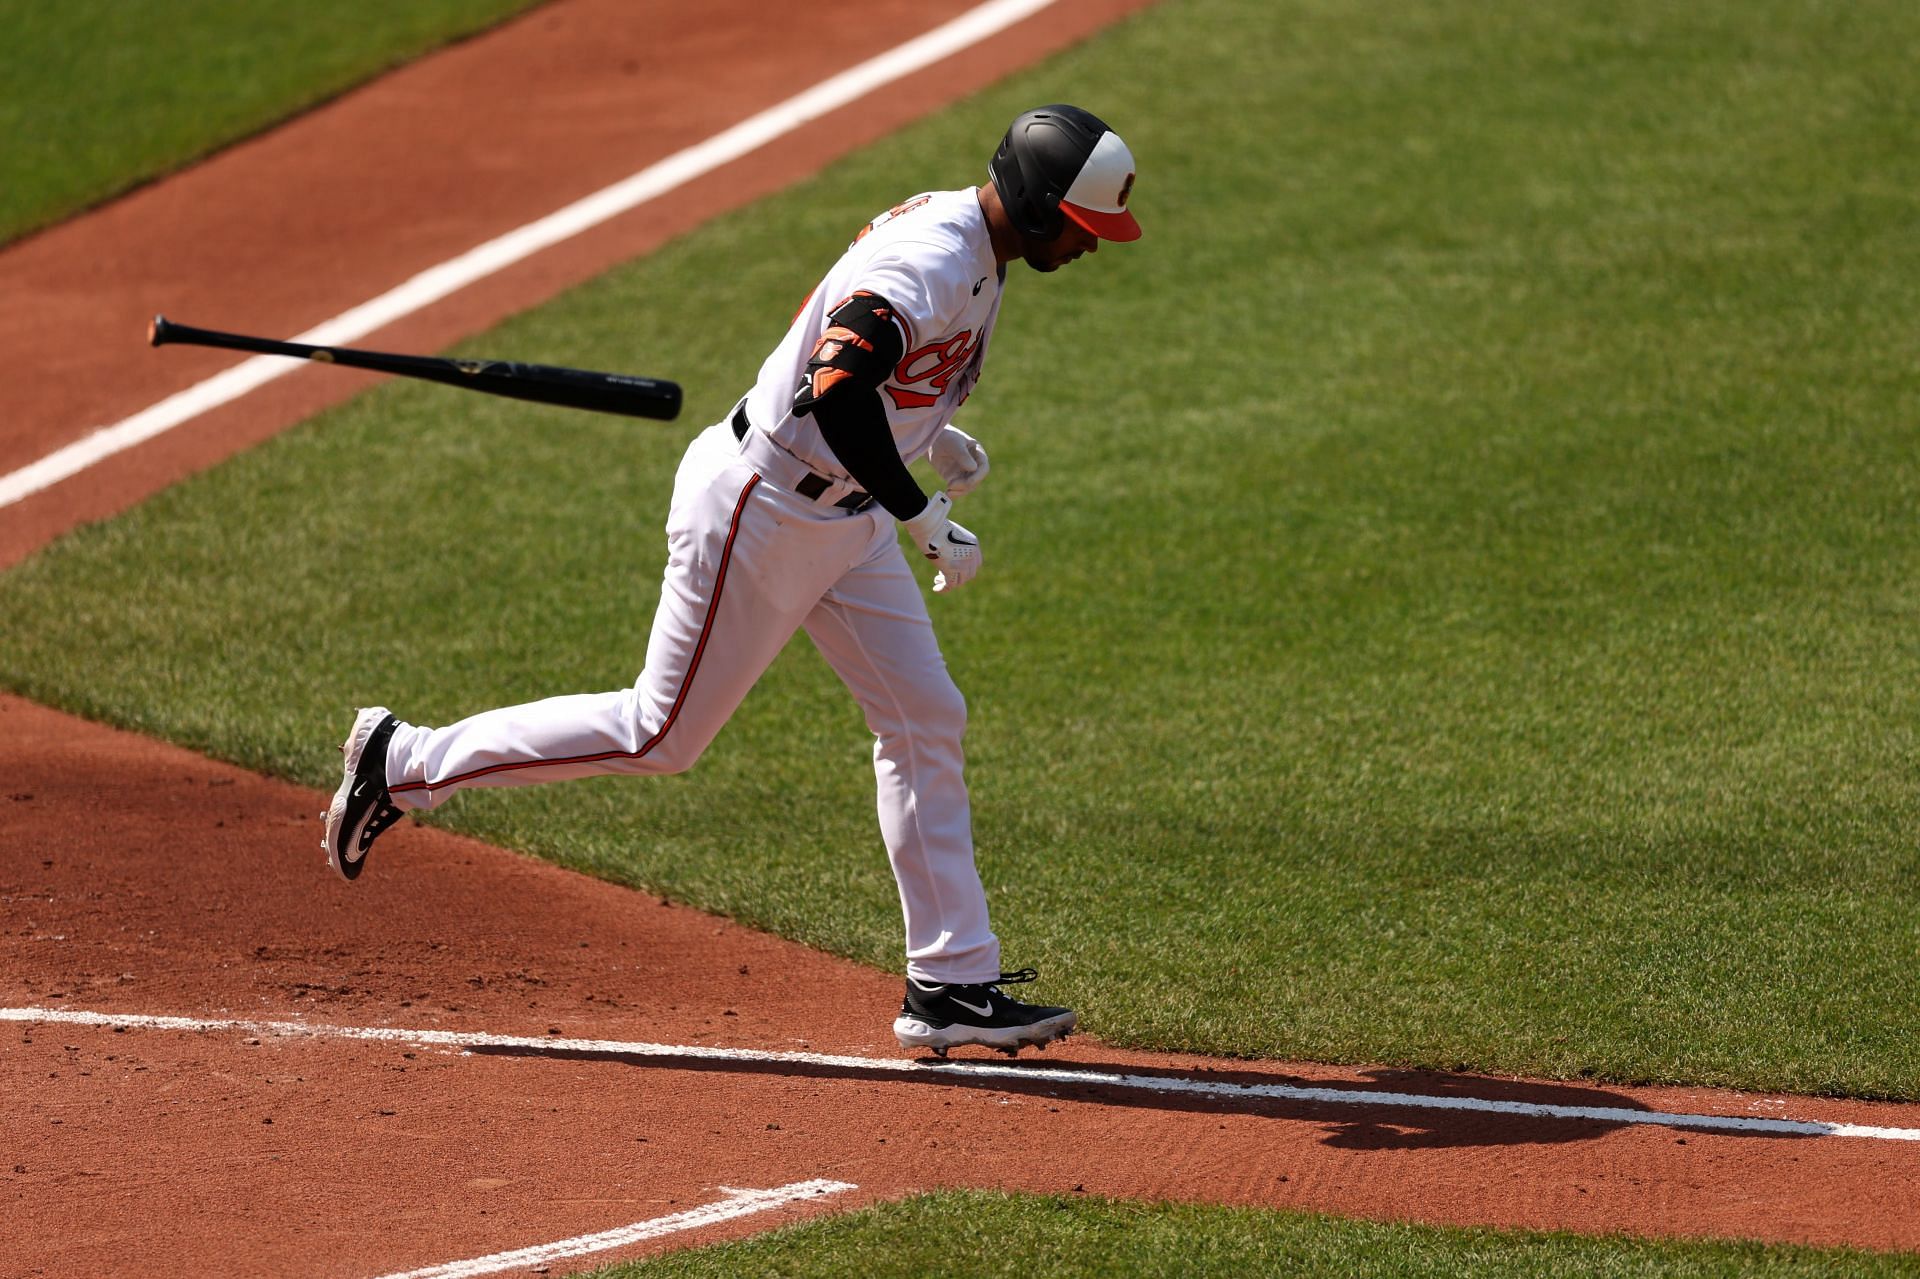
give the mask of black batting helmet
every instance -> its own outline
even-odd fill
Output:
[[[1024,112],[1013,121],[990,164],[991,178],[1014,225],[1029,236],[1049,241],[1059,234],[1066,217],[1103,239],[1126,242],[1140,238],[1140,227],[1126,206],[1135,176],[1134,160],[1125,143],[1102,120],[1079,108],[1058,103]]]

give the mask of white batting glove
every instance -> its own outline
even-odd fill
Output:
[[[934,580],[934,591],[939,594],[962,586],[976,574],[981,564],[981,552],[978,540],[970,531],[952,521],[950,514],[952,502],[946,492],[937,492],[929,500],[925,510],[902,525],[915,545],[926,557],[940,565]]]
[[[957,499],[972,491],[988,475],[989,461],[986,451],[975,438],[954,426],[947,425],[937,434],[928,454],[930,462],[943,481],[950,496]]]

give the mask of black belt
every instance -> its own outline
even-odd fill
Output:
[[[809,500],[816,500],[832,486],[835,482],[809,470],[794,486],[794,490],[801,496]],[[856,512],[863,510],[874,503],[875,499],[868,493],[855,490],[836,500],[834,506]],[[743,440],[752,426],[745,414],[744,400],[736,409],[731,419],[732,432],[737,440]]]

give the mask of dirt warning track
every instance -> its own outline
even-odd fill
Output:
[[[0,1274],[476,1274],[545,1264],[553,1274],[939,1186],[967,1186],[1301,1207],[1394,1219],[1920,1248],[1905,1190],[1920,1178],[1920,1108],[1416,1074],[1124,1052],[1081,1038],[1045,1054],[936,1064],[903,1057],[888,1030],[898,979],[462,838],[404,823],[356,885],[334,879],[316,846],[319,795],[0,696],[0,1037],[6,1132]],[[962,5],[877,0],[844,24],[770,21],[763,5],[723,0],[654,24],[635,17],[664,7],[561,0],[89,216],[0,252],[0,334],[39,376],[13,391],[0,437],[0,473],[11,473],[231,366],[218,352],[150,353],[142,340],[151,313],[291,336],[476,246],[624,179],[963,12]],[[1059,0],[927,70],[469,284],[368,334],[393,349],[433,350],[784,182],[1128,11],[1142,0]],[[304,369],[0,507],[0,563],[14,562],[65,528],[111,513],[361,387],[358,376]]]

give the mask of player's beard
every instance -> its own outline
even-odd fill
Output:
[[[1026,247],[1023,256],[1025,261],[1032,269],[1044,273],[1051,273],[1082,256],[1084,251],[1063,252],[1055,249],[1052,242],[1030,242]]]
[[[1070,224],[1063,224],[1061,231],[1052,238],[1044,240],[1029,235],[1022,238],[1023,259],[1032,269],[1044,273],[1051,273],[1089,252],[1088,244],[1093,238],[1076,232]]]

